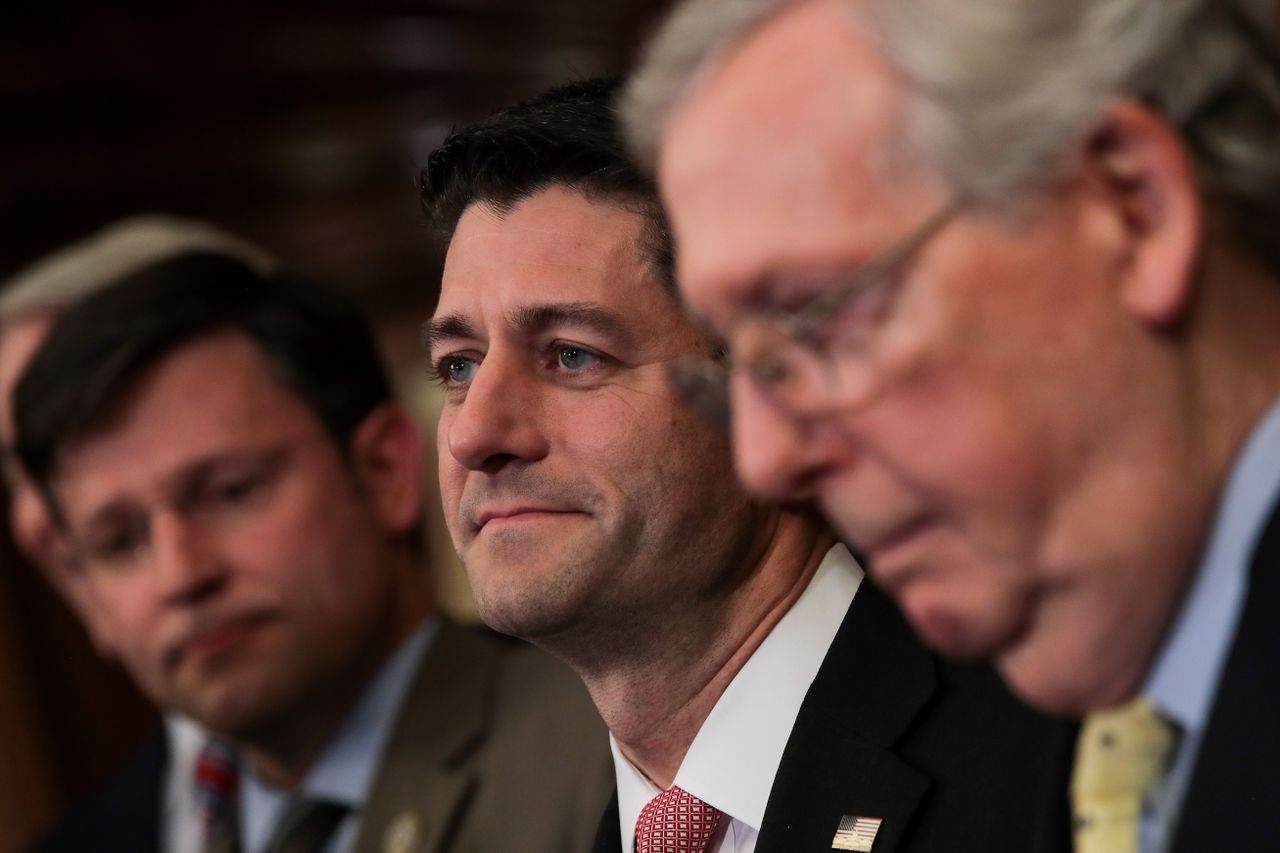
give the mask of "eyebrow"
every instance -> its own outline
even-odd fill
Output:
[[[168,502],[179,507],[188,507],[202,489],[208,488],[209,482],[228,467],[248,465],[259,465],[270,473],[280,469],[286,463],[297,444],[296,440],[287,440],[273,446],[222,451],[190,461],[174,471],[162,476],[160,483]],[[86,529],[112,521],[137,507],[138,503],[133,496],[116,494],[112,496],[90,514],[83,524]]]
[[[628,336],[627,325],[618,314],[594,304],[582,302],[535,305],[516,309],[508,317],[509,324],[525,334],[535,334],[555,326],[573,326],[587,328],[611,335]]]
[[[534,335],[556,326],[570,326],[590,329],[628,341],[632,338],[629,326],[619,314],[592,303],[582,302],[540,304],[516,308],[508,314],[507,323],[523,335]],[[479,337],[475,327],[465,316],[450,314],[428,321],[424,327],[423,337],[429,353],[437,343],[447,339],[473,339]]]
[[[446,339],[475,338],[476,334],[474,326],[464,316],[453,314],[438,318],[434,317],[424,324],[422,338],[429,353],[438,342]]]

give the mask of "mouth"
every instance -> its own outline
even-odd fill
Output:
[[[481,513],[476,519],[473,526],[476,532],[488,528],[492,529],[515,526],[541,521],[552,520],[575,515],[585,515],[582,511],[538,506],[513,506],[501,508],[491,508]]]
[[[267,615],[262,613],[247,613],[217,620],[201,626],[173,644],[165,656],[166,667],[172,669],[186,662],[200,662],[212,660],[233,650],[269,621]]]
[[[867,547],[866,552],[874,574],[879,582],[891,588],[900,586],[919,570],[914,553],[929,535],[939,529],[938,517],[925,513],[899,525]]]

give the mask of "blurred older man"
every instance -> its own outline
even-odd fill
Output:
[[[1101,0],[949,3],[942,0],[694,0],[677,11],[632,86],[627,108],[636,147],[655,162],[680,249],[679,279],[687,300],[730,347],[732,375],[703,364],[679,371],[688,396],[707,409],[724,410],[730,386],[739,473],[755,492],[778,499],[812,498],[871,557],[871,570],[933,645],[952,654],[995,657],[1013,688],[1038,707],[1075,714],[1125,706],[1090,718],[1079,743],[1073,788],[1080,849],[1259,849],[1279,839],[1280,646],[1268,621],[1280,601],[1280,333],[1280,70],[1272,2]]]

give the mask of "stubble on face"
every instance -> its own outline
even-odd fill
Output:
[[[449,335],[432,343],[432,358],[455,352],[477,361],[472,387],[449,387],[439,434],[441,483],[451,534],[467,569],[483,619],[498,629],[553,646],[590,652],[608,643],[625,643],[662,609],[682,611],[712,588],[725,589],[723,573],[741,568],[732,562],[743,539],[754,541],[755,510],[734,479],[727,442],[677,401],[666,379],[666,363],[679,356],[706,354],[705,341],[653,275],[650,259],[638,247],[643,218],[633,211],[555,187],[531,197],[500,217],[482,207],[463,215],[450,250],[438,317],[437,328],[468,326],[470,333]],[[598,375],[570,378],[545,354],[563,340],[600,350],[605,366]],[[614,318],[602,328],[566,322],[532,330],[520,318],[564,313],[565,306],[585,306]],[[523,506],[569,512],[477,528],[484,512]],[[483,432],[484,451],[457,449]]]

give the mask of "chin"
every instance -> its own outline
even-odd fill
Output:
[[[1011,690],[1025,703],[1047,714],[1079,718],[1090,712],[1118,705],[1133,697],[1141,686],[1141,677],[1123,677],[1112,669],[1100,665],[1108,656],[1086,656],[1068,641],[1056,642],[1033,636],[1028,641],[1005,650],[997,660],[998,668]]]
[[[536,592],[516,590],[512,585],[506,585],[494,591],[486,591],[479,586],[473,587],[477,612],[483,623],[497,632],[536,643],[543,638],[556,635],[572,627],[577,621],[573,607],[567,597],[555,595],[547,586]]]
[[[1004,648],[1015,642],[1022,629],[1022,609],[1018,600],[1013,595],[974,596],[972,583],[957,589],[955,584],[934,584],[919,580],[896,591],[898,601],[904,613],[925,644],[945,657],[963,661],[978,661],[994,658]]]

